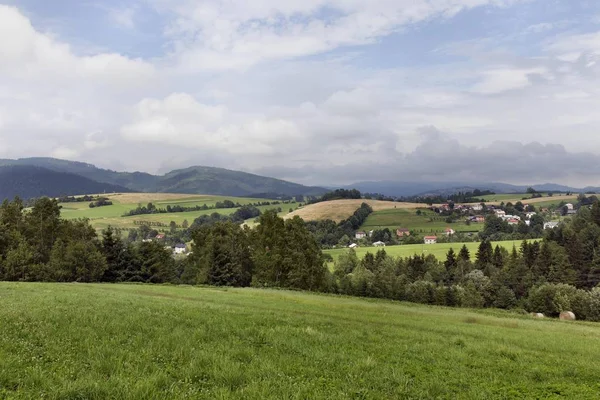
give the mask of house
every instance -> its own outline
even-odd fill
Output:
[[[475,222],[480,223],[485,223],[485,217],[480,215],[476,216],[475,217]]]
[[[509,226],[510,225],[518,225],[520,221],[521,220],[514,218],[512,218],[507,220]]]
[[[565,204],[565,208],[566,206],[568,210],[574,210],[574,207],[572,203],[569,203]]]
[[[455,230],[451,228],[448,227],[447,229],[446,227],[445,234],[448,236],[454,235],[455,234]]]
[[[357,248],[359,246],[355,243],[353,243],[348,246],[351,250],[352,249]]]
[[[483,205],[481,204],[476,204],[471,207],[471,209],[474,211],[482,211],[483,209]]]
[[[370,230],[368,233],[368,236],[371,237],[373,236],[374,230]]]
[[[160,233],[156,235],[155,239],[160,240],[166,239],[165,238],[165,234],[161,233]]]
[[[174,254],[181,254],[185,253],[187,249],[185,244],[176,244],[173,249]]]
[[[366,237],[368,235],[364,232],[361,231],[357,232],[356,231],[355,238],[358,239],[362,239]]]
[[[437,237],[435,236],[425,236],[424,239],[424,244],[436,244],[437,242]]]
[[[538,214],[535,212],[528,212],[525,214],[527,219],[532,219],[530,218],[534,216]]]
[[[410,230],[406,228],[398,228],[396,232],[396,233],[398,237],[410,236]]]
[[[506,214],[506,212],[502,210],[498,209],[496,209],[495,212],[497,217],[504,217]]]
[[[376,247],[385,247],[385,243],[381,241],[376,241],[378,242],[374,242],[373,245]]]
[[[544,223],[544,229],[553,229],[559,226],[559,222],[546,222],[548,223]]]

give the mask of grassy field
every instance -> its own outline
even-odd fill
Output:
[[[66,219],[89,218],[96,229],[104,229],[110,226],[121,228],[135,228],[133,221],[147,221],[160,222],[168,225],[172,220],[180,225],[186,219],[190,224],[199,216],[216,212],[223,215],[228,215],[235,212],[236,208],[224,209],[212,209],[189,212],[139,215],[130,217],[122,217],[127,212],[136,208],[140,204],[144,205],[151,202],[159,208],[165,208],[169,205],[178,205],[188,207],[207,205],[212,206],[227,199],[241,204],[245,204],[269,201],[268,199],[246,198],[227,196],[166,194],[162,193],[129,193],[125,194],[107,195],[114,205],[95,208],[89,208],[89,203],[61,203],[61,216]],[[290,208],[296,208],[298,203],[257,207],[263,211],[270,209],[280,207],[287,213]]]
[[[166,286],[0,283],[0,398],[19,399],[284,399],[524,399],[560,398],[599,399],[600,326],[591,323],[536,320],[528,316],[498,311],[476,311],[272,290],[177,287]]]
[[[447,253],[451,247],[457,254],[465,244],[471,253],[471,257],[474,259],[480,243],[476,242],[469,243],[441,243],[426,245],[422,244],[410,245],[405,245],[387,246],[384,248],[388,255],[396,257],[408,257],[417,254],[432,254],[440,260],[445,260]],[[512,252],[513,244],[518,249],[523,241],[501,241],[492,243],[494,248],[498,245]],[[360,260],[367,252],[375,253],[382,248],[374,247],[360,247],[355,250]],[[331,255],[335,260],[341,254],[349,250],[345,248],[325,250],[323,252]]]
[[[360,207],[362,203],[366,203],[370,205],[374,211],[401,209],[409,209],[426,208],[427,204],[417,203],[408,203],[360,199],[347,199],[343,200],[335,200],[308,205],[298,209],[292,213],[288,214],[288,217],[291,218],[297,215],[306,221],[330,219],[334,221],[339,222],[349,217]]]
[[[406,228],[424,234],[444,233],[446,228],[450,227],[458,232],[477,232],[483,229],[484,224],[478,224],[474,223],[467,225],[462,221],[449,224],[445,222],[445,218],[434,212],[429,210],[420,210],[421,214],[417,215],[417,209],[392,209],[388,210],[378,211],[372,213],[361,227],[361,230],[367,231],[371,230],[388,228],[395,233],[397,228]]]

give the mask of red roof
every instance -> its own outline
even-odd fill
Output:
[[[428,239],[436,239],[437,241],[437,236],[426,236],[423,238]]]

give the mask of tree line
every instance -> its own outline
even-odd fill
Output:
[[[134,209],[130,210],[123,215],[124,217],[131,216],[152,214],[171,213],[187,212],[202,211],[214,209],[227,209],[244,207],[240,203],[225,199],[225,200],[217,202],[212,206],[208,206],[207,204],[191,206],[172,205],[168,205],[164,208],[160,208],[151,202],[144,206],[140,204]],[[277,205],[282,203],[279,201],[263,201],[261,202],[249,203],[245,206],[254,206],[252,207]],[[284,201],[286,205],[290,201]]]
[[[591,208],[581,208],[577,214],[546,234],[541,241],[525,241],[510,251],[491,244],[487,238],[481,242],[473,262],[466,245],[457,253],[450,249],[443,262],[432,255],[416,255],[404,258],[389,257],[383,250],[359,260],[354,251],[349,250],[335,261],[331,272],[326,266],[324,256],[317,241],[307,225],[298,217],[284,221],[273,209],[259,216],[257,228],[249,229],[229,220],[194,226],[188,232],[192,243],[192,254],[184,259],[173,259],[171,251],[158,241],[140,242],[125,242],[109,227],[99,238],[87,220],[62,220],[56,199],[37,199],[30,210],[25,210],[21,200],[4,201],[0,207],[0,279],[21,281],[186,283],[228,286],[279,287],[350,295],[383,298],[449,306],[514,308],[554,315],[562,311],[574,311],[579,319],[600,320],[600,204],[596,201]],[[355,226],[368,215],[369,207],[365,205],[341,226]]]

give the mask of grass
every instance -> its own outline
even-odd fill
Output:
[[[417,254],[433,254],[439,260],[445,260],[447,253],[452,247],[457,254],[465,244],[470,252],[473,260],[480,244],[477,242],[471,242],[469,243],[441,243],[426,245],[422,244],[387,246],[384,248],[388,255],[396,257],[408,257]],[[492,243],[493,247],[499,246],[511,251],[513,246],[519,247],[522,241],[500,241]],[[375,253],[382,248],[372,247],[360,247],[355,250],[360,260],[368,252]],[[323,250],[324,253],[329,254],[336,260],[341,254],[349,250],[345,248]]]
[[[227,196],[170,194],[166,193],[126,193],[128,194],[106,195],[113,201],[113,205],[94,208],[89,208],[89,203],[61,203],[61,216],[66,219],[89,218],[92,226],[99,230],[111,226],[121,228],[137,228],[133,221],[149,221],[160,222],[168,225],[172,220],[181,225],[185,219],[191,224],[197,217],[215,212],[224,215],[233,214],[237,209],[214,209],[177,213],[151,214],[123,217],[124,214],[133,209],[137,208],[138,204],[146,205],[150,201],[159,208],[165,208],[169,205],[177,205],[189,207],[206,204],[208,206],[213,206],[217,203],[227,199],[241,204],[245,204],[269,201],[268,199],[246,198]],[[257,207],[262,211],[280,207],[287,213],[290,208],[296,208],[298,203]]]
[[[527,316],[497,311],[476,311],[272,290],[234,289],[133,285],[0,283],[0,398],[19,399],[167,399],[372,399],[459,399],[519,399],[562,398],[595,399],[600,396],[599,331],[597,324],[533,319]]]
[[[339,222],[350,217],[360,207],[362,203],[368,203],[375,211],[411,208],[409,209],[426,208],[427,204],[415,203],[408,203],[360,199],[345,199],[343,200],[335,200],[308,205],[298,209],[292,213],[288,214],[289,219],[297,215],[304,219],[305,221],[330,219],[334,221]]]
[[[449,224],[445,222],[445,218],[434,212],[429,210],[420,210],[422,215],[417,215],[417,209],[392,209],[390,210],[376,211],[369,215],[365,222],[360,229],[365,231],[388,228],[395,233],[397,228],[406,228],[417,232],[426,234],[435,233],[444,233],[446,228],[450,227],[458,232],[477,232],[483,229],[484,224],[478,224],[474,223],[467,225],[462,221]]]

